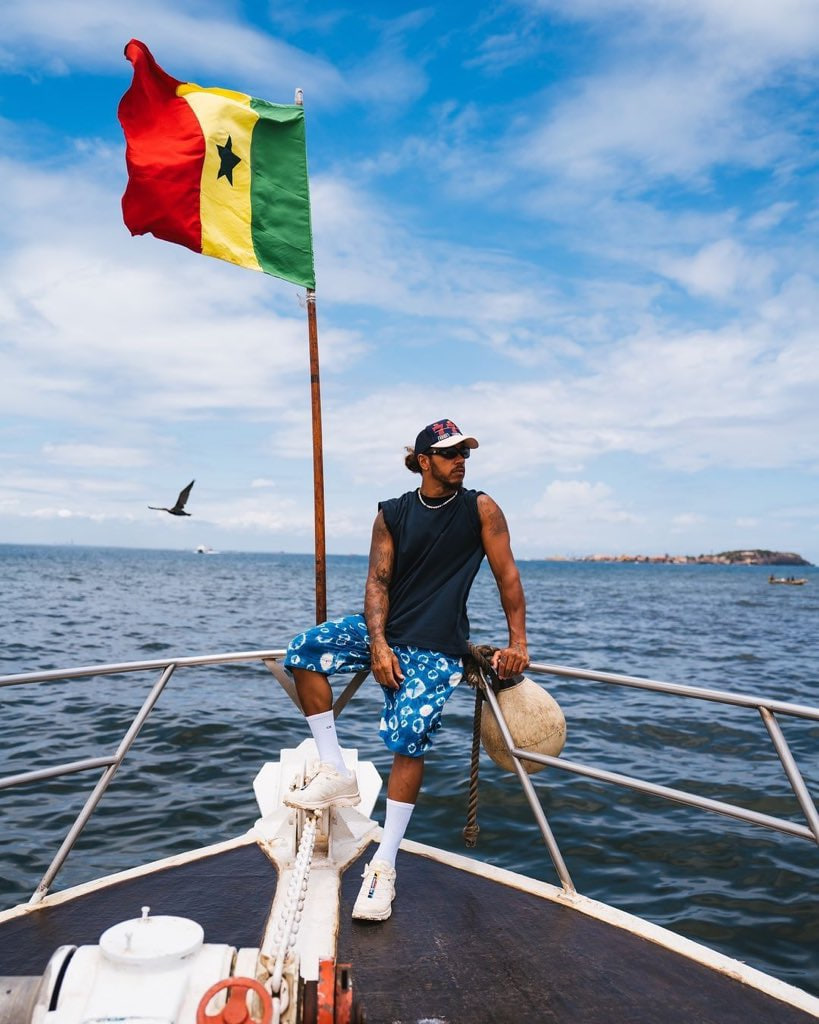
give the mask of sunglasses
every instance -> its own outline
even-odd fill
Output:
[[[469,447],[465,446],[452,446],[452,447],[440,449],[432,448],[428,449],[426,454],[439,456],[449,461],[451,461],[460,456],[467,460],[470,457],[471,451]]]

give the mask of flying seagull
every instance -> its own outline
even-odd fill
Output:
[[[172,508],[148,506],[149,509],[164,511],[176,516],[190,516],[191,514],[184,511],[184,507],[188,499],[191,490],[195,481],[193,479],[179,494],[175,504]]]

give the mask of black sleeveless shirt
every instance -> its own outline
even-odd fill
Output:
[[[485,553],[481,540],[481,528],[477,505],[478,491],[461,489],[453,500],[434,508],[427,508],[421,502],[417,491],[408,492],[400,497],[380,502],[379,506],[394,542],[395,553],[392,579],[389,589],[389,610],[386,628],[386,639],[389,644],[413,645],[460,656],[468,650],[469,626],[466,608],[468,594]]]

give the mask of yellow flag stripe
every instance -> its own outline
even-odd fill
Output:
[[[249,106],[251,98],[245,94],[217,88],[202,88],[191,83],[178,86],[177,93],[187,101],[200,124],[205,140],[205,151],[200,190],[200,210],[202,233],[202,253],[257,270],[261,270],[254,248],[251,233],[251,137],[259,115]],[[228,147],[236,159],[228,173],[220,173],[224,163],[218,147]]]

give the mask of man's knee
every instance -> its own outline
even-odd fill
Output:
[[[305,715],[310,716],[328,711],[332,708],[333,698],[332,689],[326,676],[317,672],[293,667],[292,672],[300,704]]]

